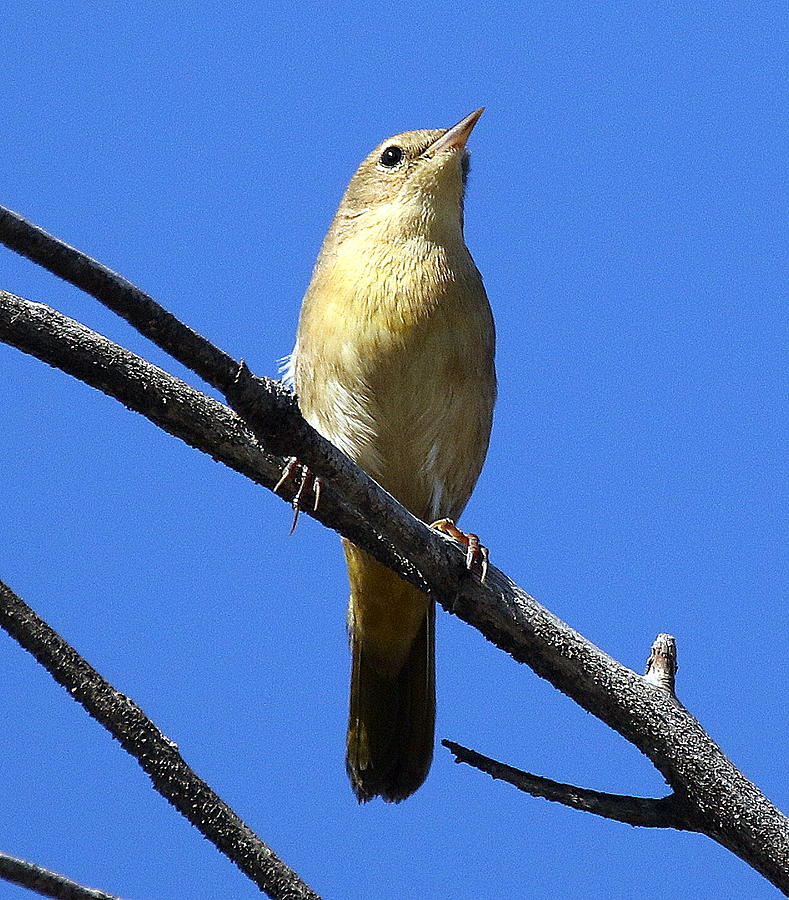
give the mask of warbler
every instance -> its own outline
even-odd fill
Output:
[[[463,232],[464,193],[469,166],[466,142],[483,111],[479,108],[448,130],[417,130],[396,135],[380,144],[361,164],[349,184],[321,248],[301,310],[296,343],[288,365],[301,411],[308,421],[418,517],[428,522],[459,517],[479,476],[488,447],[496,389],[493,320],[482,279],[465,244]],[[378,796],[396,803],[411,795],[425,780],[433,755],[435,716],[435,603],[347,540],[343,541],[350,583],[348,628],[352,657],[346,765],[353,790],[361,803]]]

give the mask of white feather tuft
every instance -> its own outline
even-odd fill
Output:
[[[282,382],[293,390],[295,390],[295,372],[298,347],[297,342],[292,352],[278,360],[278,370],[282,376]]]

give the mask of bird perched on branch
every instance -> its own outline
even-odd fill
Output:
[[[451,521],[460,515],[475,485],[487,451],[495,397],[494,326],[483,283],[463,238],[463,203],[468,164],[466,141],[483,110],[479,109],[448,130],[407,131],[383,142],[364,160],[350,182],[322,246],[301,310],[296,344],[289,365],[302,414],[321,433],[358,464],[416,516],[439,527],[467,543],[469,565],[487,557],[475,537],[460,533]],[[360,802],[379,796],[394,803],[405,799],[423,783],[432,759],[435,721],[434,602],[347,540],[343,541],[350,582],[348,624],[352,661],[346,765],[353,789]]]

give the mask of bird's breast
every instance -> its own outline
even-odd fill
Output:
[[[455,507],[464,503],[477,476],[487,444],[495,387],[492,319],[482,282],[465,246],[447,247],[419,236],[383,244],[380,240],[368,245],[363,234],[347,241],[337,251],[323,254],[304,302],[299,328],[295,383],[302,410],[309,421],[421,517],[432,510],[437,492],[447,494]]]

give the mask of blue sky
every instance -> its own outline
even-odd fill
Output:
[[[326,227],[356,164],[382,139],[403,129],[446,127],[482,104],[488,108],[474,132],[465,231],[497,316],[500,392],[489,458],[463,521],[483,536],[495,564],[607,652],[640,671],[657,632],[675,633],[680,653],[679,694],[735,763],[784,809],[789,807],[787,780],[785,482],[786,349],[780,224],[783,3],[674,3],[388,4],[42,3],[32,0],[4,12],[0,200],[125,275],[222,347],[269,376],[292,344],[300,300]],[[356,806],[342,766],[349,666],[344,629],[346,584],[337,537],[305,518],[292,538],[286,505],[81,383],[0,345],[2,577],[180,745],[184,758],[325,898],[633,898],[658,883],[662,897],[769,898],[776,892],[744,864],[704,837],[630,828],[538,801],[453,762],[441,747],[426,785],[405,804]],[[258,891],[152,791],[140,769],[15,643],[0,634],[0,848],[127,898],[256,897]],[[441,612],[438,624],[438,734],[547,777],[614,792],[661,796],[661,778],[635,749],[466,626]],[[177,374],[184,371],[95,302],[10,252],[0,252],[0,287],[56,307]],[[0,882],[2,900],[29,895]]]

